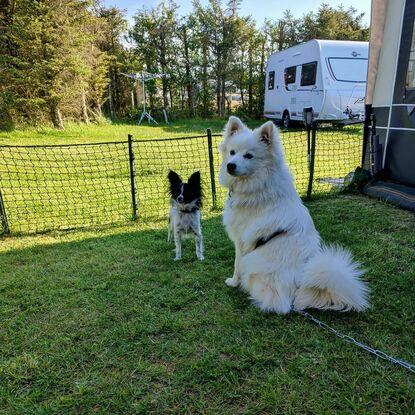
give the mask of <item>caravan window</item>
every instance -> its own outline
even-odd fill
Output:
[[[332,57],[328,59],[330,69],[334,78],[338,81],[349,82],[362,83],[366,82],[367,72],[367,67],[368,63],[367,59],[357,58],[336,58]]]
[[[275,71],[271,71],[270,73],[269,71],[268,86],[268,90],[273,90],[274,88],[275,75]]]
[[[310,86],[315,85],[316,79],[317,66],[317,62],[313,62],[305,64],[302,65],[301,78],[301,86]]]
[[[284,70],[284,75],[285,85],[295,83],[296,79],[296,66],[291,66],[293,67],[289,67]]]
[[[410,52],[408,66],[406,78],[406,89],[415,89],[415,25],[414,27],[412,35],[412,36]]]

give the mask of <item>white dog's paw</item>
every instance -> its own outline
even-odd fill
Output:
[[[234,278],[228,278],[225,280],[225,284],[230,287],[236,287],[240,284],[239,283],[238,279]]]
[[[181,257],[176,256],[174,259],[174,261],[178,261],[181,260]]]
[[[205,259],[203,255],[199,255],[198,258],[198,260],[203,261]]]

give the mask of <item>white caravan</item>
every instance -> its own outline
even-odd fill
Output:
[[[288,127],[291,121],[301,121],[303,117],[303,108],[312,106],[316,120],[332,122],[348,122],[364,118],[364,100],[367,74],[368,42],[320,40],[311,40],[306,42],[273,54],[268,59],[266,70],[264,114],[266,118],[282,121],[284,126]]]

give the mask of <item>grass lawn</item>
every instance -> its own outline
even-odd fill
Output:
[[[169,169],[173,169],[186,178],[197,169],[201,171],[206,196],[205,203],[207,207],[212,207],[212,195],[206,129],[210,127],[215,135],[221,132],[226,120],[205,120],[197,119],[176,122],[168,126],[141,126],[119,123],[83,126],[70,123],[64,132],[45,128],[0,132],[0,188],[4,201],[11,231],[15,233],[23,233],[127,221],[132,216],[127,134],[132,133],[137,141],[134,145],[136,180],[136,197],[138,201],[138,214],[142,217],[164,217],[168,202],[166,195],[166,177]],[[362,135],[360,127],[349,127],[342,130],[326,129],[317,133],[316,157],[313,189],[315,194],[326,193],[337,189],[333,183],[340,181],[360,163]],[[282,131],[281,136],[287,160],[295,176],[298,193],[305,196],[309,179],[309,167],[307,153],[307,136],[305,131]],[[213,161],[218,203],[219,207],[227,193],[220,187],[217,178],[221,158],[216,148],[222,137],[213,136]],[[198,139],[168,140],[164,138],[203,135]],[[51,147],[7,147],[11,145],[47,145]],[[253,121],[248,123],[251,128],[259,125],[262,121]],[[82,144],[102,142],[107,144],[88,146]],[[61,144],[81,144],[77,146],[55,146]],[[160,139],[150,143],[149,139]]]
[[[247,413],[251,414],[415,413],[415,376],[401,368],[379,360],[339,340],[298,315],[282,316],[264,314],[251,305],[245,294],[226,287],[223,280],[232,274],[233,250],[223,230],[218,212],[212,212],[207,144],[204,138],[195,140],[140,142],[134,143],[139,221],[115,227],[21,237],[0,238],[0,414],[82,414]],[[48,145],[119,142],[113,145],[21,149],[0,147],[0,186],[13,233],[62,227],[124,222],[131,217],[131,199],[126,138],[129,132],[138,140],[200,135],[209,127],[215,134],[223,130],[224,120],[188,120],[157,127],[118,123],[86,126],[70,125],[62,132],[43,128],[0,133],[0,145]],[[344,196],[336,198],[316,199],[308,205],[325,240],[347,245],[364,265],[372,288],[373,309],[364,314],[313,313],[347,334],[414,363],[415,313],[413,277],[415,273],[415,225],[412,214],[363,197]],[[185,243],[183,262],[173,262],[173,246],[167,245],[166,214],[165,176],[171,167],[184,176],[200,169],[206,185],[204,228],[206,259],[203,263],[195,261],[193,243]],[[361,129],[351,127],[342,131],[330,130],[318,132],[314,184],[315,193],[331,192],[336,179],[343,177],[360,163]],[[308,179],[307,140],[304,132],[282,132],[286,157],[296,177],[297,190],[304,195]],[[216,175],[221,161],[215,147],[221,137],[213,137]],[[219,208],[225,194],[217,183]]]
[[[197,118],[173,121],[170,125],[160,124],[158,126],[145,123],[138,127],[134,122],[129,123],[122,121],[109,122],[102,124],[86,124],[67,123],[65,130],[59,131],[53,128],[43,127],[15,130],[8,132],[0,131],[0,144],[11,144],[20,145],[32,144],[36,145],[43,144],[59,144],[114,141],[120,141],[127,140],[128,134],[132,134],[137,139],[149,139],[169,137],[180,137],[184,136],[204,134],[207,128],[211,128],[213,133],[221,133],[224,127],[226,120],[220,119],[206,119]],[[248,121],[248,125],[253,128],[261,124],[261,121]]]
[[[263,313],[251,305],[245,294],[225,286],[224,279],[232,274],[233,249],[225,234],[218,214],[207,213],[203,222],[206,250],[206,261],[197,263],[191,241],[184,245],[184,260],[173,262],[173,246],[167,244],[165,223],[139,223],[109,229],[56,233],[21,238],[9,237],[0,240],[0,320],[0,414],[170,414],[412,414],[415,410],[415,375],[401,368],[380,360],[334,337],[298,315],[281,316]],[[415,316],[415,222],[412,214],[364,197],[342,196],[312,201],[308,206],[324,239],[348,246],[368,270],[367,277],[372,289],[372,308],[364,314],[313,313],[342,331],[389,353],[414,362]]]

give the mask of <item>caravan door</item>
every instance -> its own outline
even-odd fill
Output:
[[[317,76],[318,64],[317,60],[299,65],[299,73],[300,83],[298,88],[297,111],[297,116],[302,118],[303,109],[306,107],[312,107],[317,117],[320,110],[321,103],[322,97],[322,91],[318,89]]]
[[[294,65],[295,66],[284,67],[284,90],[283,94],[285,98],[284,103],[282,109],[282,117],[284,120],[285,113],[288,111],[289,118],[295,116],[296,106],[297,100],[298,78],[297,71],[298,73],[298,67]]]

